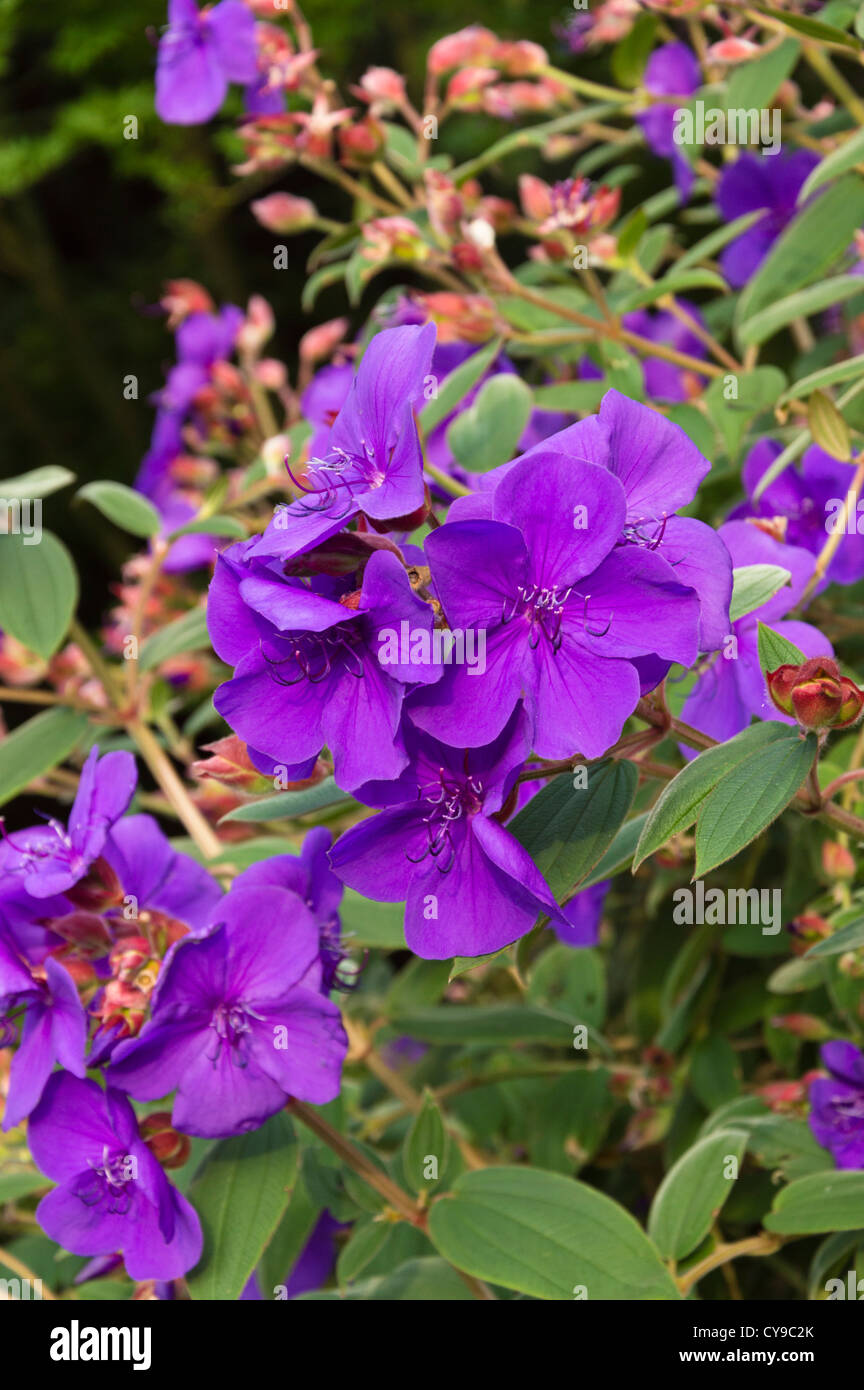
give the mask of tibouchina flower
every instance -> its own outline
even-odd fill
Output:
[[[551,923],[560,942],[575,948],[593,947],[597,943],[604,902],[610,886],[610,880],[603,880],[575,894],[560,910],[565,922],[555,921]]]
[[[693,518],[675,516],[676,511],[691,502],[711,465],[680,427],[613,389],[604,395],[599,414],[563,429],[528,451],[518,463],[540,462],[551,452],[567,460],[593,462],[611,471],[625,489],[626,513],[618,539],[619,546],[633,546],[657,553],[672,567],[677,581],[695,590],[699,597],[699,651],[717,650],[729,629],[728,614],[732,588],[732,562],[722,541],[711,527]],[[453,502],[449,516],[451,521],[493,516],[492,492],[515,465],[515,461],[481,476],[480,490],[474,496]]]
[[[332,750],[338,784],[349,790],[366,779],[396,777],[406,762],[398,732],[403,699],[410,685],[438,680],[442,671],[409,642],[393,661],[386,644],[390,633],[426,634],[428,647],[434,611],[412,592],[404,567],[392,551],[376,551],[364,568],[362,588],[335,600],[315,591],[302,581],[283,577],[277,562],[257,562],[254,545],[237,545],[219,560],[209,596],[207,620],[216,654],[235,667],[234,677],[219,688],[214,701],[218,710],[240,737],[259,752],[291,766],[317,755],[325,744]]]
[[[57,820],[50,820],[47,825],[13,832],[0,844],[0,874],[35,898],[45,898],[65,892],[83,879],[102,852],[110,829],[126,810],[134,793],[137,776],[134,757],[126,751],[108,753],[101,760],[95,747],[90,752],[82,770],[78,788],[66,828]]]
[[[813,569],[813,554],[797,546],[782,544],[748,521],[735,521],[724,524],[718,531],[737,568],[758,564],[777,565],[790,571],[791,582],[766,603],[732,624],[724,647],[703,668],[683,707],[682,719],[720,741],[729,739],[748,725],[752,716],[794,723],[779,711],[770,700],[758,657],[758,621],[763,621],[802,650],[806,657],[832,656],[832,645],[815,627],[797,620],[781,620],[798,603]]]
[[[425,502],[421,449],[413,414],[414,405],[421,402],[437,334],[433,323],[421,327],[409,326],[386,329],[373,338],[366,350],[346,402],[332,426],[325,454],[306,463],[303,478],[297,480],[304,495],[280,509],[255,547],[256,555],[289,558],[304,552],[343,528],[359,512],[376,522],[409,517]]]
[[[787,543],[804,548],[817,555],[825,545],[830,526],[837,523],[850,485],[850,467],[813,444],[804,454],[799,469],[788,467],[770,484],[756,501],[751,500],[759,481],[782,451],[782,446],[771,440],[763,440],[749,452],[742,471],[742,481],[748,497],[732,514],[732,520],[743,517],[786,518],[784,538]],[[864,577],[864,533],[858,534],[859,517],[853,507],[846,524],[847,528],[827,571],[827,581],[842,584],[852,584]]]
[[[646,65],[643,82],[646,91],[656,96],[677,97],[681,106],[701,86],[701,71],[697,58],[687,46],[679,41],[663,45],[654,51]],[[693,169],[681,144],[675,140],[676,124],[675,115],[676,105],[671,102],[654,104],[637,116],[647,143],[654,153],[671,161],[676,185],[682,202],[688,201],[694,180]]]
[[[491,745],[466,751],[450,748],[417,732],[406,732],[412,762],[396,783],[372,784],[358,790],[357,798],[385,810],[344,833],[331,852],[331,864],[338,877],[355,890],[377,901],[406,901],[405,935],[408,948],[425,959],[444,959],[459,955],[474,956],[494,952],[528,932],[541,912],[558,921],[561,915],[550,889],[526,851],[498,819],[528,752],[525,721],[520,709]]]
[[[821,1057],[830,1074],[827,1079],[818,1078],[811,1082],[809,1092],[810,1108],[809,1125],[817,1141],[831,1152],[839,1169],[864,1169],[864,1055],[852,1043],[834,1040],[821,1048]]]
[[[94,1081],[77,1079],[63,1072],[52,1075],[28,1127],[28,1142],[35,1164],[58,1185],[41,1200],[35,1216],[48,1236],[75,1255],[108,1255],[121,1250],[130,1279],[178,1279],[198,1262],[203,1247],[199,1217],[186,1199],[171,1184],[139,1135],[135,1115],[126,1097],[113,1090],[103,1091]]]
[[[410,718],[426,731],[455,745],[481,746],[498,736],[521,698],[533,729],[531,745],[540,758],[599,757],[616,741],[640,697],[640,675],[632,659],[652,656],[689,665],[698,653],[699,599],[667,561],[647,546],[617,544],[627,521],[626,489],[607,467],[550,451],[540,446],[510,468],[492,493],[491,520],[449,521],[426,539],[426,551],[435,587],[451,628],[485,632],[486,668],[482,675],[466,666],[448,666],[440,683],[412,697],[407,707]]]
[[[331,870],[328,855],[332,842],[332,833],[324,827],[314,827],[305,837],[300,855],[276,855],[252,865],[235,878],[231,891],[242,887],[270,885],[292,891],[303,901],[314,917],[319,930],[319,955],[304,982],[326,994],[333,988],[344,953],[340,945],[341,927],[338,908],[343,894],[343,885]]]
[[[0,1027],[4,1016],[22,1004],[25,1010],[18,1049],[12,1058],[3,1123],[4,1131],[14,1127],[35,1108],[56,1061],[80,1078],[85,1074],[84,1053],[87,1029],[86,1017],[73,979],[65,968],[50,956],[45,961],[45,979],[36,979],[0,936]]]
[[[742,153],[734,163],[726,166],[717,186],[717,203],[724,221],[730,223],[748,213],[760,211],[762,215],[746,230],[732,241],[721,254],[720,265],[726,279],[735,289],[743,286],[757,270],[779,236],[798,211],[797,202],[801,187],[819,161],[818,153],[802,150],[791,154],[782,151],[774,155]]]
[[[321,1105],[339,1094],[341,1066],[348,1046],[338,1009],[318,992],[302,982],[319,954],[319,932],[312,914],[296,894],[270,885],[231,890],[220,905],[209,935],[185,938],[169,954],[152,1000],[152,1015],[138,1037],[119,1045],[107,1074],[110,1083],[142,1100],[153,1100],[176,1090],[172,1122],[181,1132],[215,1138],[256,1129],[292,1097]]]
[[[191,125],[208,121],[222,106],[230,82],[253,84],[258,77],[255,41],[255,21],[251,10],[240,0],[222,0],[212,8],[200,12],[194,0],[169,0],[167,29],[160,39],[157,61],[155,106],[160,119],[169,124]]]

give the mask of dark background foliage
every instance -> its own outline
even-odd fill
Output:
[[[295,238],[290,270],[276,273],[272,265],[272,235],[257,227],[245,204],[255,192],[230,173],[233,115],[240,111],[236,92],[212,129],[164,127],[153,112],[154,43],[166,17],[164,0],[126,0],[117,8],[98,0],[69,0],[61,7],[0,0],[0,63],[3,69],[2,146],[0,150],[0,275],[3,281],[4,329],[0,346],[0,442],[7,476],[50,461],[64,463],[84,480],[107,476],[130,482],[146,445],[153,416],[146,397],[160,386],[172,344],[152,309],[167,277],[199,278],[218,299],[242,303],[256,290],[271,299],[279,322],[273,353],[290,360],[298,337],[312,323],[298,310],[307,245]],[[504,36],[529,37],[557,47],[552,29],[567,12],[558,0],[474,0],[469,14],[460,0],[387,4],[368,0],[312,0],[304,7],[328,72],[344,89],[372,63],[396,66],[421,89],[426,49],[433,40],[471,21],[488,24]],[[344,311],[344,300],[337,292],[320,301],[315,317]],[[296,169],[275,184],[319,195]],[[122,379],[129,372],[139,377],[139,402],[123,400]],[[123,117],[138,116],[139,139],[123,139]]]

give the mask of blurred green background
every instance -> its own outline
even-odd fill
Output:
[[[3,69],[0,156],[0,261],[4,329],[0,342],[0,443],[5,477],[48,462],[63,463],[84,479],[106,477],[131,481],[149,437],[153,414],[146,397],[161,385],[172,342],[154,308],[166,278],[192,276],[205,284],[217,299],[243,303],[253,290],[271,299],[279,324],[272,352],[291,361],[296,341],[312,321],[298,310],[305,258],[315,239],[293,239],[289,271],[273,271],[273,236],[256,225],[229,169],[233,118],[240,108],[236,88],[222,114],[207,128],[163,127],[152,110],[155,43],[166,16],[165,0],[125,0],[115,8],[100,0],[67,0],[61,7],[32,0],[0,0],[0,61]],[[426,50],[433,40],[470,22],[485,23],[505,37],[528,37],[543,42],[559,61],[564,51],[553,31],[569,13],[565,0],[475,0],[468,10],[462,1],[309,0],[304,9],[322,54],[321,69],[338,80],[343,91],[372,63],[391,65],[407,73],[419,99]],[[78,543],[97,540],[106,580],[128,545],[82,508],[63,520],[58,502],[49,504],[48,523]],[[272,185],[319,196],[302,170],[289,170]],[[316,307],[315,319],[344,311],[343,297],[336,291]],[[139,401],[124,401],[121,382],[131,372],[139,378]],[[139,139],[123,139],[123,117],[138,117]],[[322,209],[338,214],[341,203],[319,198]],[[489,139],[501,130],[489,122]]]

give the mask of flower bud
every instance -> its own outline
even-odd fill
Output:
[[[798,666],[786,664],[767,674],[766,678],[769,694],[775,706],[785,714],[793,716],[804,729],[811,730],[847,727],[856,722],[864,707],[864,690],[859,689],[849,678],[841,676],[836,662],[829,658],[811,658]]]
[[[97,958],[105,955],[112,945],[112,935],[104,919],[97,914],[82,909],[65,915],[61,917],[46,919],[44,925],[75,948],[77,954],[86,958]]]
[[[786,1032],[805,1041],[817,1041],[825,1039],[831,1036],[831,1030],[824,1021],[814,1016],[800,1013],[794,1013],[786,1015],[775,1016],[770,1019],[772,1028]]]
[[[146,1117],[139,1122],[139,1133],[146,1146],[164,1169],[178,1169],[186,1163],[191,1150],[189,1137],[178,1132],[172,1127],[170,1112],[157,1112]]]
[[[367,116],[351,124],[345,125],[337,131],[337,136],[341,162],[349,167],[360,168],[370,165],[380,158],[386,146],[386,137],[384,129],[373,117]]]
[[[210,778],[222,784],[251,794],[262,795],[272,790],[272,782],[254,766],[249,758],[246,744],[233,733],[201,748],[212,756],[192,762],[191,772],[199,778]]]
[[[856,866],[855,860],[848,848],[838,842],[830,841],[824,841],[821,853],[823,871],[831,879],[851,880],[855,878]]]
[[[310,200],[283,192],[275,192],[263,198],[251,201],[251,209],[257,221],[269,231],[286,234],[298,233],[315,225],[318,215],[316,207]]]
[[[352,90],[367,100],[398,105],[406,99],[405,79],[395,70],[385,67],[370,67],[361,78],[359,87]]]
[[[299,353],[302,362],[313,364],[329,358],[335,349],[344,339],[350,325],[347,318],[340,317],[318,325],[306,332],[300,340]]]
[[[118,877],[108,862],[100,856],[91,865],[86,875],[70,888],[65,891],[65,896],[78,907],[90,911],[100,912],[122,904],[124,895]]]

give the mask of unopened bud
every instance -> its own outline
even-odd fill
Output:
[[[146,1146],[164,1169],[177,1169],[185,1164],[191,1151],[191,1145],[188,1137],[178,1132],[172,1127],[170,1112],[157,1112],[146,1117],[139,1122],[139,1133]]]

